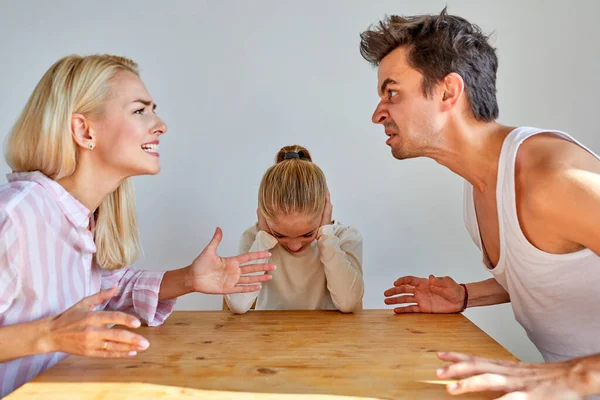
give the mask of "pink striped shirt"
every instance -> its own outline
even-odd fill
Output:
[[[7,174],[9,183],[0,186],[0,326],[31,321],[61,313],[85,297],[111,287],[117,283],[119,287],[116,296],[97,308],[123,311],[137,316],[145,323],[151,326],[161,325],[172,311],[176,300],[158,301],[158,293],[164,272],[142,271],[128,267],[115,271],[105,271],[95,264],[94,254],[96,249],[92,232],[88,228],[90,224],[90,211],[66,191],[61,185],[39,172]],[[68,355],[63,353],[51,353],[26,357],[0,364],[0,397],[4,396],[35,377]]]

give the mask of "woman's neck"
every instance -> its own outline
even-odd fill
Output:
[[[91,168],[86,168],[84,164],[79,164],[74,173],[67,177],[62,178],[57,181],[66,190],[89,210],[90,215],[97,209],[105,198],[117,189],[120,184],[124,181],[125,177],[117,177],[116,174],[112,174],[105,170],[97,168],[94,170]]]

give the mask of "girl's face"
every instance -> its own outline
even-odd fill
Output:
[[[292,253],[297,253],[302,251],[311,243],[315,240],[321,221],[321,215],[292,214],[290,215],[280,216],[273,220],[267,220],[268,226],[273,236],[278,239],[279,244]]]

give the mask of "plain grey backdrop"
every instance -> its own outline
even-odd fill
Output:
[[[0,139],[3,143],[30,93],[47,68],[60,57],[70,54],[112,53],[130,57],[140,64],[142,76],[170,130],[161,139],[162,172],[158,176],[135,177],[139,223],[145,254],[135,266],[150,269],[171,269],[189,264],[209,241],[217,224],[225,230],[220,255],[234,255],[241,232],[255,221],[257,187],[262,175],[281,146],[296,143],[308,148],[329,179],[335,219],[356,226],[364,235],[365,308],[384,308],[382,292],[402,275],[448,275],[463,283],[490,278],[463,226],[461,179],[429,159],[398,161],[391,157],[382,128],[371,123],[371,114],[377,103],[376,71],[363,60],[358,52],[359,33],[388,14],[438,13],[447,4],[450,13],[463,16],[491,34],[499,55],[498,92],[501,122],[511,125],[530,125],[567,131],[599,153],[597,95],[600,91],[599,2],[592,0],[567,1],[419,0],[340,0],[170,1],[63,1],[1,0],[0,5]],[[529,361],[542,360],[513,317],[510,305],[467,310],[466,315],[515,355]],[[193,294],[179,299],[178,309],[221,309],[221,296]],[[7,165],[0,161],[0,183],[6,182]]]

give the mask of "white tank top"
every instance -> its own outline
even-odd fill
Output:
[[[516,208],[515,183],[515,162],[518,148],[525,139],[542,132],[549,132],[579,145],[600,160],[598,156],[566,133],[529,127],[519,127],[511,132],[504,140],[499,160],[496,197],[499,222],[500,254],[497,266],[493,268],[483,248],[475,211],[472,185],[465,181],[464,208],[465,225],[473,241],[482,250],[484,264],[497,280],[510,295],[512,307],[517,321],[523,326],[528,336],[548,363],[600,352],[600,257],[588,248],[570,254],[550,254],[535,247],[527,240],[519,225]]]

